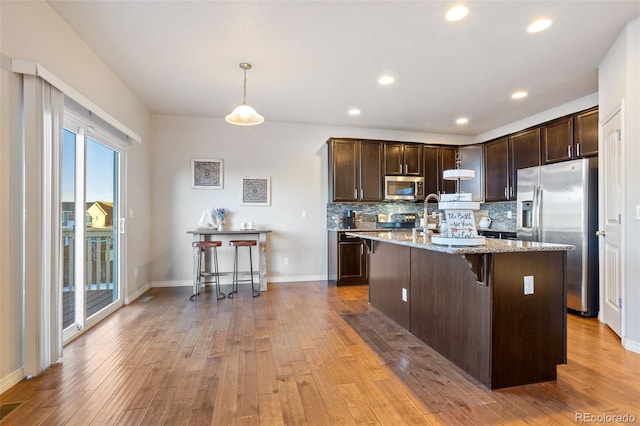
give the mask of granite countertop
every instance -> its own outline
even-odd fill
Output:
[[[574,245],[544,243],[515,240],[485,239],[485,245],[481,246],[452,246],[433,244],[429,237],[425,238],[423,232],[414,238],[411,232],[384,231],[372,232],[358,232],[355,230],[348,230],[347,235],[378,241],[452,254],[473,254],[496,253],[521,252],[542,251],[563,251],[575,249]]]

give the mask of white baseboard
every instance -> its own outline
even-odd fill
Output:
[[[307,281],[327,281],[327,275],[306,275],[304,276],[286,276],[268,277],[267,281],[270,283],[298,282],[298,281],[302,282]]]
[[[148,283],[141,288],[137,290],[124,299],[124,304],[127,305],[133,302],[152,287]]]
[[[150,287],[180,287],[187,286],[192,287],[193,285],[193,281],[189,280],[176,280],[172,281],[155,281],[151,282]]]
[[[11,373],[4,377],[0,381],[0,395],[6,391],[24,379],[25,377],[24,371],[22,367]]]
[[[304,276],[284,276],[268,277],[266,281],[270,283],[287,282],[291,282],[318,281],[327,281],[327,275],[306,275]],[[189,287],[193,286],[193,281],[189,280],[174,280],[170,281],[155,281],[151,282],[149,287]],[[226,285],[231,284],[222,282],[221,285]]]
[[[622,346],[627,350],[640,354],[640,342],[634,341],[627,338],[623,338],[622,341]]]

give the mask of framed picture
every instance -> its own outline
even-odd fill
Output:
[[[197,189],[223,189],[223,159],[193,159],[191,164],[192,188]]]
[[[270,205],[270,177],[242,177],[242,205],[265,206]]]

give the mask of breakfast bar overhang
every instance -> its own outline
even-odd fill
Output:
[[[457,247],[432,244],[428,237],[413,235],[409,232],[348,232],[347,234],[365,239],[369,250],[369,303],[489,388],[494,389],[547,381],[556,380],[556,365],[566,363],[566,252],[574,246],[507,240],[487,240],[485,245],[476,247]]]

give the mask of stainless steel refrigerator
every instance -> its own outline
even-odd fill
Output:
[[[517,238],[523,240],[576,245],[576,249],[567,252],[567,309],[583,316],[596,316],[598,312],[598,242],[595,233],[598,225],[597,208],[597,158],[586,158],[517,170]]]

